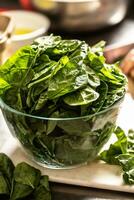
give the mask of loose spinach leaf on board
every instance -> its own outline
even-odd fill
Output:
[[[14,173],[14,179],[17,183],[21,183],[22,184],[27,185],[34,189],[39,183],[39,182],[41,175],[40,171],[39,170],[34,168],[35,167],[32,167],[29,165],[23,162],[24,163],[19,163],[16,167]]]
[[[134,184],[134,153],[133,155],[131,154],[122,154],[117,157],[118,161],[121,166],[123,170],[123,178],[125,183],[130,185]]]
[[[7,157],[4,153],[0,153],[0,173],[2,173],[4,175],[8,182],[10,186],[11,186],[13,175],[14,168],[14,164],[12,162],[8,157],[8,155]]]
[[[36,189],[33,194],[33,199],[36,200],[42,200],[46,199],[47,200],[51,200],[51,195],[49,186],[48,177],[49,176],[42,176],[40,180],[40,184],[39,185]]]
[[[14,171],[13,182],[13,187],[11,195],[11,200],[15,200],[23,198],[29,196],[38,185],[40,180],[41,175],[40,171],[23,162],[24,163],[19,163],[16,167]]]
[[[39,200],[37,199],[46,200],[51,200],[51,192],[49,186],[49,177],[45,175],[41,177],[41,171],[31,166],[26,163],[19,163],[15,168],[9,157],[2,153],[0,153],[0,199],[5,200],[21,200],[19,199],[26,200]]]
[[[13,182],[13,188],[11,194],[10,200],[13,200],[24,199],[30,195],[33,191],[33,190],[30,186],[15,182]]]
[[[127,153],[127,138],[123,130],[119,127],[118,126],[114,132],[117,138],[117,141],[113,144],[111,144],[109,149],[104,151],[100,154],[100,158],[106,162],[110,164],[118,164],[118,161],[117,156],[121,154]]]
[[[50,191],[49,182],[49,177],[46,175],[45,175],[41,177],[40,181],[40,185],[41,185],[46,189],[44,190]]]
[[[100,159],[110,164],[113,164],[120,165],[123,171],[123,178],[125,183],[128,184],[134,184],[134,147],[134,141],[133,143],[134,136],[134,132],[133,130],[129,130],[128,135],[125,135],[125,132],[119,127],[117,127],[114,132],[117,138],[117,141],[113,144],[111,144],[108,150],[103,151],[100,155]]]
[[[9,198],[10,194],[10,190],[9,186],[8,181],[4,175],[3,176],[2,172],[0,172],[0,197],[3,195],[8,196]]]
[[[45,190],[45,188],[41,185],[39,186],[38,187],[35,191],[33,195],[33,199],[36,200],[47,200],[45,199],[50,200],[51,200],[51,195],[49,191]]]
[[[128,134],[127,141],[128,139],[128,144],[127,145],[128,151],[130,154],[134,154],[134,130],[133,129],[129,129]]]

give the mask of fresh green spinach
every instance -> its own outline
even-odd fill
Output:
[[[126,135],[124,131],[119,127],[117,127],[114,132],[117,138],[117,141],[113,144],[111,144],[108,150],[103,151],[100,155],[100,159],[110,164],[114,164],[119,165],[122,167],[123,173],[123,178],[125,183],[128,184],[134,184],[134,132],[133,130],[129,130],[128,134]]]
[[[121,72],[119,68],[118,63],[114,64],[107,64],[103,55],[103,50],[105,42],[103,41],[91,47],[83,41],[77,40],[64,40],[59,36],[50,35],[36,39],[33,44],[22,48],[18,51],[1,66],[0,71],[0,94],[6,103],[16,109],[28,113],[37,113],[39,116],[43,109],[44,110],[48,108],[48,104],[53,104],[55,101],[55,110],[59,112],[64,104],[64,103],[70,105],[69,110],[72,106],[79,110],[78,105],[85,106],[85,104],[87,109],[86,116],[108,108],[123,97],[125,93],[126,78]],[[78,118],[84,112],[77,112]],[[59,102],[65,102],[61,103],[59,109]],[[103,85],[104,89],[101,89]],[[100,101],[100,106],[98,105]]]
[[[0,94],[1,100],[14,109],[21,112],[20,114],[13,112],[9,109],[3,109],[3,113],[5,117],[12,132],[18,138],[22,144],[34,157],[37,161],[51,166],[58,167],[68,166],[94,159],[99,151],[104,141],[106,142],[113,130],[119,105],[125,94],[127,81],[125,75],[123,75],[119,68],[118,63],[112,64],[107,64],[103,55],[103,49],[106,42],[103,41],[91,47],[86,42],[78,40],[65,40],[60,37],[52,35],[42,37],[35,40],[32,45],[26,46],[22,48],[7,60],[0,68]],[[105,130],[109,124],[113,123],[107,131],[107,135]],[[16,183],[18,188],[20,183]]]
[[[12,162],[8,156],[2,153],[0,153],[0,199],[15,200],[27,200],[25,199],[34,200],[38,200],[39,198],[42,200],[51,200],[51,192],[49,186],[49,179],[47,175],[41,176],[41,171],[31,166],[24,162],[20,163],[15,167],[14,166]]]

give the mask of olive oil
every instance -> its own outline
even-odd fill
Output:
[[[33,29],[27,28],[16,28],[14,32],[15,35],[19,35],[26,34],[33,32]]]

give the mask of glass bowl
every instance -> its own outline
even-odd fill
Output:
[[[42,166],[54,169],[71,168],[75,167],[79,165],[88,163],[90,161],[95,160],[98,154],[102,148],[106,143],[110,137],[114,129],[118,113],[121,103],[123,99],[119,101],[109,108],[103,111],[90,115],[81,117],[67,118],[48,118],[37,116],[32,115],[20,112],[12,108],[5,103],[0,98],[0,105],[7,124],[13,136],[17,138],[25,150],[35,162]]]

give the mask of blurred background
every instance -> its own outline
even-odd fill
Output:
[[[52,32],[62,35],[66,38],[76,38],[83,39],[92,44],[102,39],[107,41],[107,44],[112,44],[118,42],[129,41],[133,41],[134,29],[134,0],[111,0],[113,1],[107,0],[0,0],[0,11],[15,10],[21,9],[26,10],[30,10],[35,11],[42,14],[46,16],[50,19],[50,26],[48,30],[48,33]],[[22,23],[23,17],[20,23]],[[32,22],[34,24],[34,18]]]
[[[22,46],[30,43],[36,38],[40,36],[52,33],[56,35],[60,35],[64,38],[72,38],[84,40],[91,45],[101,40],[105,40],[107,45],[119,44],[120,46],[126,43],[133,43],[134,39],[134,1],[132,0],[68,0],[0,0],[0,11],[1,15],[0,19],[0,52],[4,52],[5,47],[7,51],[6,58]],[[9,17],[3,20],[2,15]]]

